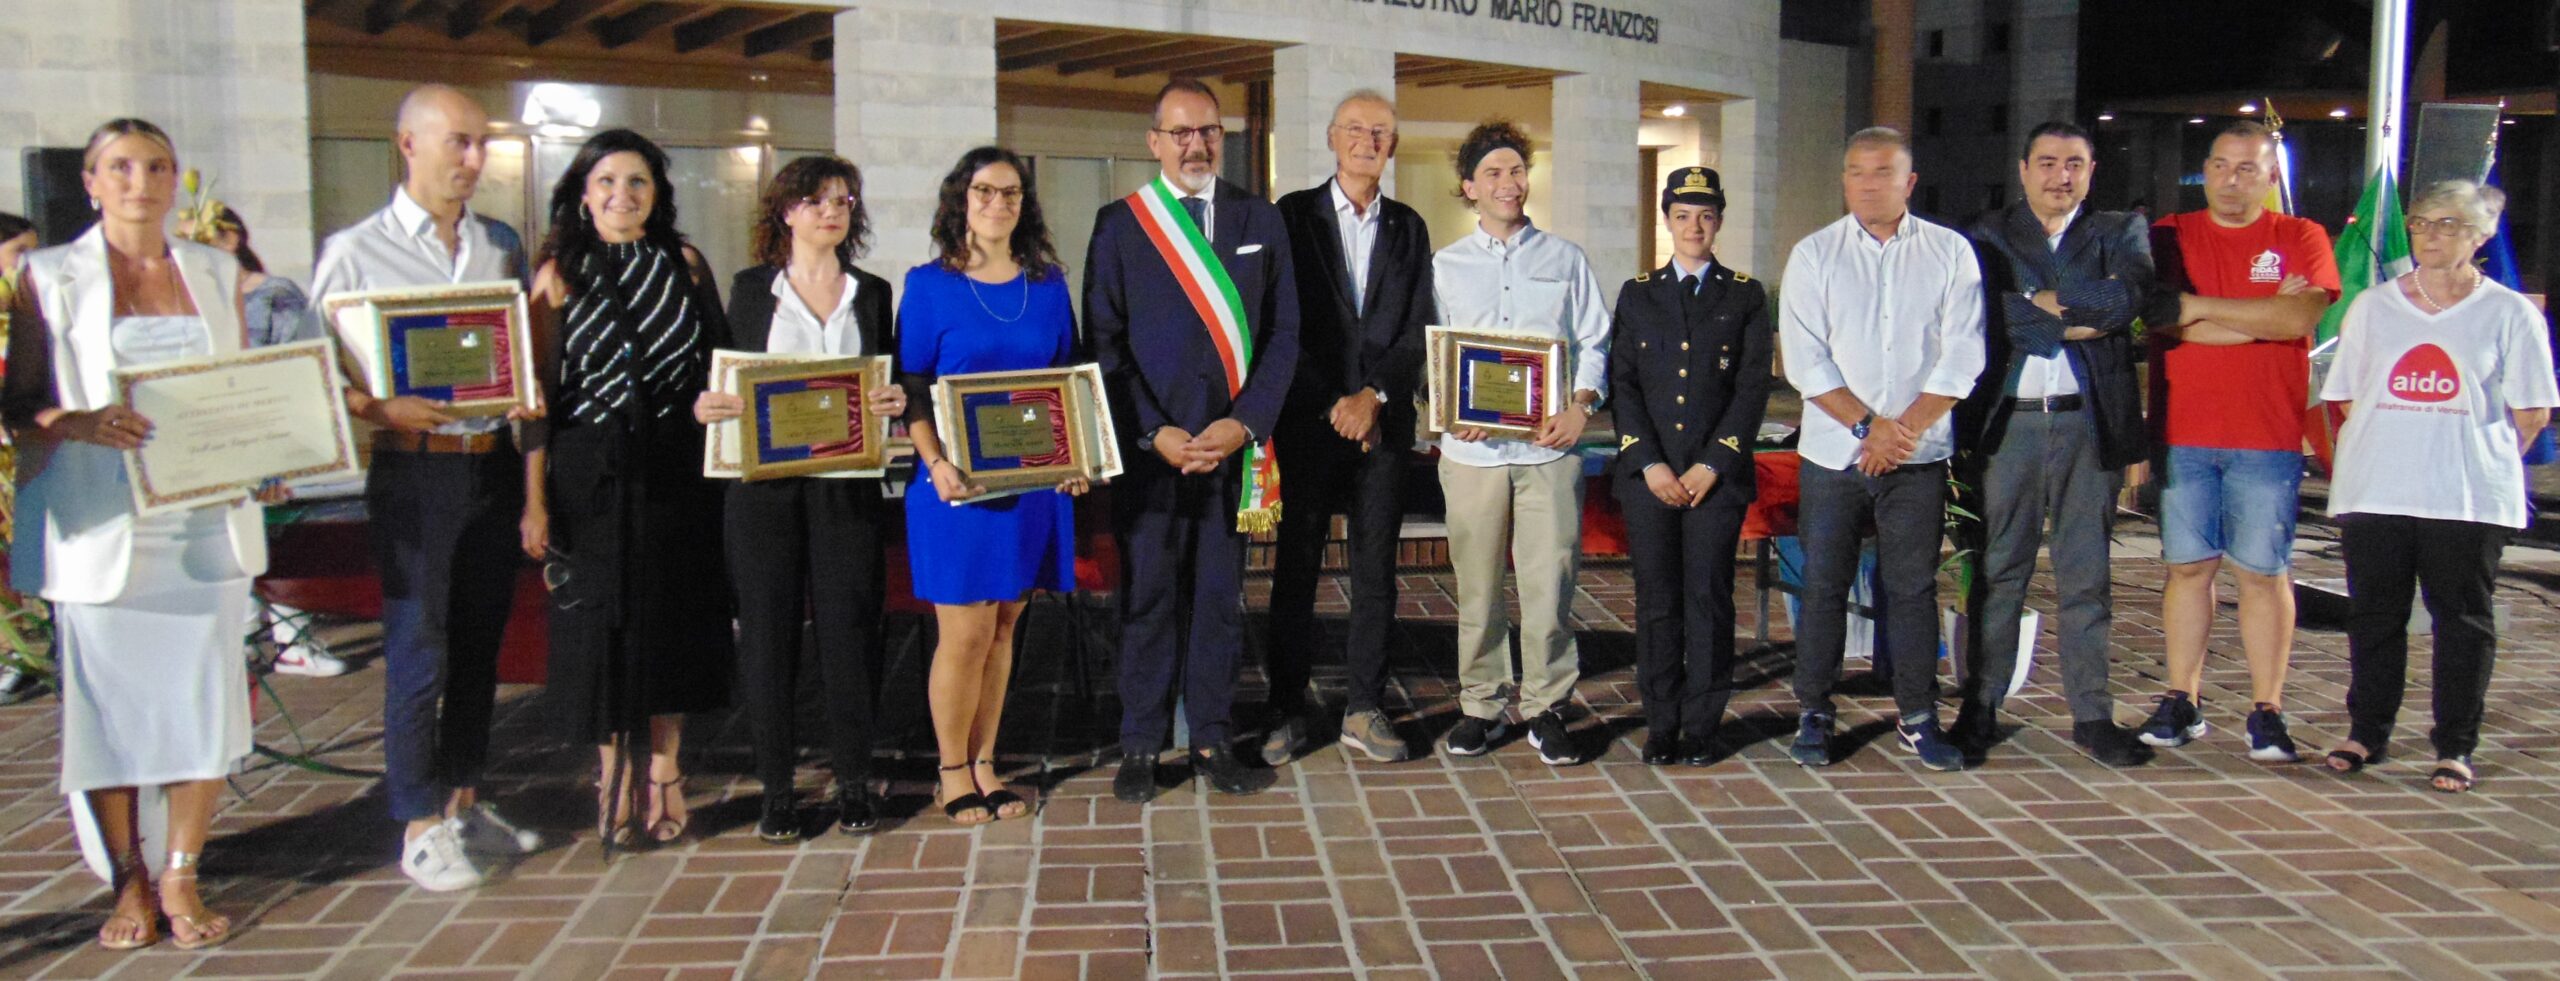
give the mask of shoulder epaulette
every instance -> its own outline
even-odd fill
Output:
[[[1635,279],[1635,281],[1640,283],[1649,281],[1650,276],[1650,272],[1642,272]]]
[[[1749,274],[1738,271],[1734,273],[1734,281],[1738,283],[1746,283],[1752,281]]]

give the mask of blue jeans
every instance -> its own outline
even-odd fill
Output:
[[[2240,450],[2171,446],[2167,451],[2160,519],[2163,560],[2178,566],[2221,557],[2244,571],[2270,577],[2288,571],[2298,512],[2303,454],[2294,451]]]
[[[481,454],[420,453],[377,447],[368,479],[367,505],[383,596],[385,785],[392,817],[403,822],[441,814],[449,791],[477,786],[486,765],[499,649],[511,609],[517,572],[523,562],[515,526],[522,510],[522,458],[511,449]]]

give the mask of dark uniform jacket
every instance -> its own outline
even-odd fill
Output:
[[[1764,285],[1719,263],[1712,264],[1698,296],[1685,292],[1675,263],[1624,284],[1617,300],[1610,359],[1610,403],[1621,444],[1616,479],[1644,483],[1644,469],[1656,462],[1667,464],[1675,478],[1700,462],[1718,471],[1716,485],[1699,507],[1742,507],[1755,497],[1752,450],[1767,404],[1775,339]]]
[[[2100,465],[2110,471],[2147,457],[2151,435],[2144,422],[2136,370],[2143,354],[2127,329],[2156,283],[2147,227],[2136,214],[2083,209],[2066,229],[2058,250],[2048,246],[2043,226],[2023,200],[1982,215],[1967,231],[1979,257],[1987,296],[1986,361],[1974,392],[1956,408],[1957,438],[1960,452],[1995,452],[2013,407],[2007,380],[2024,356],[2019,339],[2038,336],[2057,339],[2066,326],[2089,326],[2107,332],[2091,341],[2060,341],[2098,434]],[[2066,315],[2057,319],[2025,298],[2025,290],[2057,290]]]

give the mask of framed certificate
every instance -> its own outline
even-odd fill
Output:
[[[736,369],[737,395],[746,403],[736,431],[740,476],[747,481],[845,471],[879,470],[887,460],[888,418],[865,410],[868,397],[889,383],[889,359],[882,357],[851,357],[764,364]]]
[[[529,315],[524,294],[514,281],[501,282],[332,294],[324,303],[324,316],[348,342],[370,393],[378,397],[417,396],[445,403],[446,413],[457,415],[501,415],[518,406],[538,406],[540,389],[534,382]]]
[[[1072,367],[941,376],[934,391],[935,419],[946,457],[973,482],[993,493],[1045,489],[1073,476],[1104,481],[1123,472],[1118,439],[1103,392],[1099,366],[1086,364]]]
[[[835,356],[813,352],[756,352],[715,348],[712,357],[707,387],[712,391],[730,395],[739,395],[737,373],[745,368],[829,360]],[[703,476],[716,479],[743,479],[743,473],[739,446],[740,421],[736,419],[710,424],[706,432]]]
[[[1440,432],[1469,427],[1512,438],[1530,438],[1549,415],[1559,410],[1566,396],[1564,338],[1433,326],[1427,328],[1426,380],[1428,392],[1430,429]]]
[[[354,477],[361,472],[341,394],[335,343],[322,339],[112,371],[117,401],[151,421],[153,431],[141,447],[122,454],[137,513],[148,516],[244,499],[268,479],[327,481]]]

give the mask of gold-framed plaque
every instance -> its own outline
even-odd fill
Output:
[[[1426,379],[1429,429],[1442,433],[1461,428],[1481,429],[1497,436],[1524,439],[1533,437],[1546,418],[1560,410],[1566,395],[1566,341],[1561,337],[1435,326],[1426,328]]]
[[[740,477],[748,481],[849,471],[877,471],[886,463],[889,438],[889,417],[867,411],[870,395],[890,384],[890,358],[865,356],[788,361],[737,368],[736,393],[745,403],[736,432]]]
[[[246,499],[265,481],[327,482],[361,475],[361,467],[340,390],[336,345],[328,338],[112,371],[116,401],[149,420],[153,428],[142,446],[121,454],[137,514],[148,516]]]
[[[540,406],[540,387],[535,383],[529,312],[524,291],[513,280],[452,285],[336,293],[323,300],[323,317],[347,343],[353,364],[374,397],[415,396],[442,402],[446,413],[461,416],[502,415],[517,407],[534,408]]]
[[[817,352],[760,352],[715,348],[712,353],[707,388],[711,391],[734,396],[739,394],[737,373],[745,368],[826,360],[836,356]],[[744,478],[739,446],[740,419],[732,419],[710,424],[706,427],[703,474],[707,478],[736,480]]]
[[[936,427],[947,457],[970,481],[993,494],[1050,488],[1074,476],[1101,482],[1123,473],[1117,432],[1103,388],[1099,365],[1089,363],[1070,367],[949,375],[937,379],[933,391]]]

